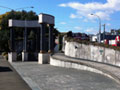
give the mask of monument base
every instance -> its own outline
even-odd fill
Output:
[[[38,56],[38,63],[41,64],[48,64],[50,60],[50,54],[48,53],[39,53]]]
[[[23,63],[24,61],[28,61],[28,52],[22,52],[22,59]]]
[[[15,52],[11,52],[9,53],[8,54],[8,62],[11,62],[9,63],[16,61],[17,59],[17,53]]]

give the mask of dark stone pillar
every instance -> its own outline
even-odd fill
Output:
[[[22,57],[22,61],[27,61],[28,59],[27,44],[27,27],[25,27],[24,33],[24,37],[23,48]]]
[[[52,52],[53,50],[53,46],[54,42],[53,39],[53,35],[54,25],[49,25],[49,51],[47,52]]]
[[[42,26],[40,34],[41,34],[40,37],[40,53],[44,53],[45,51],[45,34],[46,24],[41,24]]]
[[[23,47],[23,51],[26,52],[27,52],[27,28],[25,28],[24,33],[24,38]]]
[[[10,52],[8,54],[8,60],[11,64],[12,62],[17,60],[17,53],[15,51],[15,38],[14,40],[15,36],[15,30],[14,32],[13,28],[10,28]]]
[[[36,52],[40,51],[40,28],[37,28],[36,31]]]
[[[15,32],[12,27],[11,29],[10,27],[10,48],[11,52],[14,52],[15,50],[15,39],[13,38],[15,38],[14,34],[15,36]]]

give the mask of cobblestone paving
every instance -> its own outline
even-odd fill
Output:
[[[32,89],[33,90],[120,90],[120,85],[114,81],[109,78],[102,75],[101,75],[94,73],[86,71],[72,69],[68,69],[64,68],[51,66],[46,64],[47,65],[40,65],[36,63],[38,62],[15,62],[17,63],[12,63],[13,66],[19,73],[23,78],[30,86]]]

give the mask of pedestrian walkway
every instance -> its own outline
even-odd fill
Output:
[[[91,72],[87,71],[74,69],[70,68],[69,69],[67,68],[52,66],[48,64],[43,64],[45,65],[38,64],[38,62],[13,62],[12,65],[17,71],[20,75],[28,84],[32,89],[33,90],[120,90],[120,85],[113,80],[107,77],[106,76]]]
[[[16,69],[12,68],[12,67],[6,60],[5,61],[1,55],[0,56],[0,90],[31,90],[31,88],[29,88],[29,87],[25,82],[18,74],[15,70]]]
[[[70,57],[66,56],[62,53],[57,53],[51,56],[53,57],[53,58],[67,62],[71,62],[78,63],[81,65],[85,65],[85,66],[94,68],[101,71],[106,74],[112,76],[112,78],[118,82],[119,84],[120,82],[120,67],[112,65],[99,62],[89,60],[77,58]]]

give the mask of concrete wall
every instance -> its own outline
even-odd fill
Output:
[[[98,46],[90,45],[81,44],[76,42],[67,42],[66,40],[65,44],[66,42],[65,47],[65,55],[68,56],[73,57],[86,59],[96,61],[110,64],[120,66],[120,51],[115,51],[117,50],[102,47]]]
[[[104,72],[98,69],[93,68],[90,66],[86,65],[82,65],[78,62],[74,61],[76,62],[72,62],[69,60],[63,60],[55,59],[54,57],[50,57],[50,65],[62,67],[68,68],[72,68],[80,70],[84,70],[93,72],[101,74],[105,73]]]

